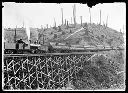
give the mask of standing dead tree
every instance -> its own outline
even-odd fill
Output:
[[[90,19],[90,24],[91,22],[91,11],[89,7]]]
[[[108,25],[108,17],[107,15],[106,24],[106,28]]]
[[[81,22],[81,27],[82,25],[82,16],[80,16]]]
[[[71,25],[72,23],[72,16],[71,18]]]
[[[65,26],[66,24],[66,18],[65,20]]]
[[[56,21],[54,17],[54,27],[56,27]]]
[[[74,24],[76,27],[76,6],[74,5],[73,10],[73,14]]]
[[[61,8],[62,16],[62,26],[63,24],[63,8]]]
[[[101,9],[100,11],[100,26],[101,24]]]

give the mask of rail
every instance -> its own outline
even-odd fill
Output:
[[[4,54],[4,57],[8,57],[11,56],[9,57],[13,56],[11,57],[22,56],[48,56],[61,55],[72,55],[77,54],[75,55],[84,54],[95,54],[97,52],[73,52],[71,53],[49,53],[35,54]]]

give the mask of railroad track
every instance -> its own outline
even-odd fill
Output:
[[[11,56],[15,56],[13,57],[18,56],[46,56],[50,55],[48,56],[57,55],[66,55],[79,54],[95,54],[97,52],[73,52],[71,53],[50,53],[36,54],[4,54],[5,57]]]
[[[97,50],[91,49],[86,50],[88,51],[91,50],[89,51],[94,50],[96,52],[78,52],[64,53],[49,53],[35,54],[4,54],[5,57],[10,56],[46,56],[59,55],[66,55],[79,54],[90,54],[101,53],[103,51],[118,50],[125,50],[123,49],[99,49]]]

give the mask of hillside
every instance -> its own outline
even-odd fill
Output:
[[[72,44],[87,45],[97,45],[114,46],[119,46],[123,44],[124,42],[123,35],[122,33],[112,29],[113,28],[111,28],[97,24],[83,23],[84,29],[80,30],[83,27],[79,24],[77,24],[74,28],[74,25],[72,24],[67,25],[63,25],[56,27],[47,28],[43,29],[35,28],[30,28],[31,34],[30,33],[30,38],[32,41],[33,42],[39,39],[40,42],[43,43],[43,38],[45,39],[45,43],[47,43],[51,41],[54,42],[68,43]],[[18,30],[17,31],[17,39],[23,38],[22,39],[26,41],[27,41],[27,35],[25,30],[27,30],[23,28]],[[8,31],[10,30],[5,29],[4,33],[5,35],[5,40],[8,40],[13,42],[14,38],[14,30],[12,31]],[[45,37],[42,36],[46,35],[45,36]],[[79,30],[81,31],[78,31]]]
[[[17,34],[16,38],[17,40],[20,39],[24,39],[22,40],[27,41],[27,37],[28,38],[26,33],[26,29],[24,28],[15,28],[17,29],[13,28],[5,28],[3,34],[4,32],[4,39],[9,42],[14,42],[15,31],[16,29],[16,34]]]
[[[75,32],[78,30],[82,28],[83,27],[79,25],[81,24],[77,24],[75,28],[74,29],[73,25],[66,26],[62,26],[54,28],[46,29],[44,33],[50,42],[51,41],[55,41],[63,43],[68,42],[71,44],[78,44],[82,45],[86,44],[93,45],[99,45],[114,46],[114,47],[122,45],[124,43],[123,34],[115,30],[114,30],[111,28],[100,25],[94,24],[86,24],[86,28],[85,28],[82,30],[76,33]],[[68,38],[66,37],[71,36]],[[76,34],[73,34],[74,32]],[[74,35],[71,35],[72,34]],[[66,38],[68,39],[65,39]]]

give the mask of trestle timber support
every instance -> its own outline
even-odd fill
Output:
[[[66,87],[66,84],[73,81],[73,79],[77,79],[77,74],[80,69],[82,69],[84,64],[94,53],[88,53],[84,54],[74,54],[48,55],[25,55],[21,56],[23,55],[4,56],[4,70],[3,75],[4,79],[3,89],[7,90],[16,89],[25,89],[25,90],[29,89],[33,90],[31,89],[56,89],[64,87]]]

